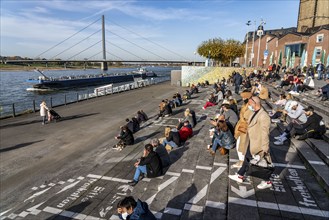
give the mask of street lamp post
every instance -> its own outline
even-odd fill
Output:
[[[254,54],[254,45],[255,35],[256,25],[256,21],[254,21],[254,28],[252,41],[252,45],[251,60],[251,66],[253,67],[254,66],[253,62]]]
[[[246,45],[245,60],[245,67],[247,67],[248,59],[248,46],[249,32],[249,25],[251,25],[251,21],[250,20],[245,24],[248,26],[247,30],[246,41]]]
[[[259,65],[259,61],[260,51],[260,47],[261,37],[264,33],[264,30],[263,25],[267,24],[262,20],[264,19],[261,19],[261,23],[258,27],[257,31],[257,35],[259,36],[258,52],[257,59],[257,68]]]

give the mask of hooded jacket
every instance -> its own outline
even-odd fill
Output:
[[[148,178],[153,178],[162,175],[162,164],[161,160],[159,156],[156,152],[152,151],[145,157],[142,157],[139,164],[141,166],[146,165],[147,175]]]
[[[133,210],[132,214],[128,215],[127,220],[156,220],[156,219],[152,212],[149,210],[148,205],[146,202],[142,202],[142,201],[138,199],[137,201],[137,205],[136,206]],[[120,216],[122,215],[119,215],[120,219],[124,219]]]

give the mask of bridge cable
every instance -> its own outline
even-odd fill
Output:
[[[127,28],[122,26],[115,22],[111,21],[108,21],[112,23],[113,23],[118,26],[142,38],[145,40],[150,42],[165,50],[174,54],[184,59],[185,60],[190,60],[188,59],[185,57],[184,57],[181,55],[173,51],[168,49],[169,48],[166,48],[163,46],[145,37],[144,37],[141,35],[135,32],[130,30]]]
[[[67,59],[68,60],[69,60],[74,57],[84,52],[94,46],[100,43],[101,42],[103,41],[101,40],[97,42],[89,47],[74,55]]]
[[[102,30],[103,29],[99,29],[99,30],[88,36],[72,46],[57,54],[51,58],[49,59],[52,59],[61,54],[71,49],[82,42],[86,40],[92,36],[96,34]]]
[[[101,51],[97,53],[89,57],[88,57],[86,61],[87,61],[91,58],[94,57],[103,52],[104,51]]]
[[[168,61],[167,59],[160,56],[156,54],[151,51],[144,48],[140,46],[135,43],[132,42],[117,34],[116,34],[113,32],[106,30],[109,32],[128,42],[136,46],[136,47],[140,47],[139,48],[148,52],[166,61]]]
[[[102,19],[100,18],[90,24],[84,28],[75,33],[69,37],[67,38],[55,45],[45,51],[35,57],[40,57],[42,55],[58,46],[71,38],[81,32],[86,29],[100,20]]]
[[[124,59],[115,55],[115,54],[110,53],[106,51],[106,53],[113,56],[118,58],[119,60],[124,61]]]
[[[112,45],[130,54],[136,57],[141,59],[141,60],[145,61],[146,60],[141,57],[129,51],[122,48],[121,47],[109,42],[109,41],[106,40],[107,43]]]

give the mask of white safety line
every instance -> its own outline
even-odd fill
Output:
[[[194,171],[195,170],[187,169],[183,169],[182,172],[187,173],[192,173],[193,175]]]
[[[312,161],[308,160],[308,161],[310,164],[321,165],[326,165],[324,162],[320,161]]]
[[[70,218],[75,219],[81,220],[85,219],[92,220],[105,220],[105,219],[93,216],[89,216],[82,214],[69,211],[63,210],[60,209],[47,206],[47,207],[44,208],[43,211],[49,213],[59,215],[61,216]]]
[[[307,208],[289,205],[283,204],[279,204],[267,202],[258,201],[240,198],[230,197],[228,199],[229,204],[230,203],[242,205],[263,208],[268,209],[277,210],[295,213],[307,215],[317,216],[324,217],[329,217],[329,211],[323,211],[323,210]]]
[[[179,216],[181,215],[182,211],[181,209],[177,209],[168,207],[166,207],[164,211],[164,214],[169,214]]]
[[[212,167],[206,166],[201,166],[198,165],[197,164],[196,169],[209,170],[209,171],[212,170]]]
[[[205,206],[213,208],[221,209],[225,209],[226,207],[225,203],[211,201],[207,200],[206,203],[206,205]]]
[[[215,162],[214,163],[213,165],[216,166],[222,166],[227,167],[227,164]]]
[[[301,165],[288,164],[278,163],[273,163],[274,166],[281,167],[289,168],[302,169],[306,169],[305,166]],[[230,162],[236,162],[240,160],[237,159],[230,159]]]
[[[203,210],[203,206],[193,205],[189,204],[185,204],[184,209],[185,210],[197,212],[202,212]]]

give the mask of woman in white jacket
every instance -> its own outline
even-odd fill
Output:
[[[40,115],[43,119],[42,125],[43,124],[44,126],[46,119],[47,113],[49,110],[49,108],[47,106],[45,101],[42,101],[40,105]]]

